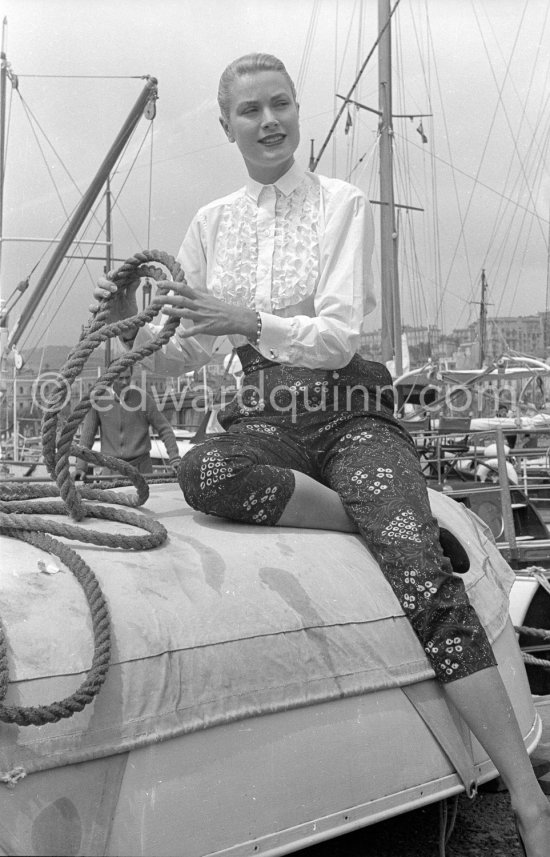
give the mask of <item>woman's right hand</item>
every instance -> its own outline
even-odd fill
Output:
[[[109,319],[110,323],[116,322],[138,314],[138,308],[136,294],[138,288],[141,283],[139,278],[119,289],[115,283],[105,277],[101,277],[98,281],[93,293],[93,297],[98,302],[89,306],[90,312],[96,312],[100,301],[112,293],[114,296],[110,303],[110,314]]]

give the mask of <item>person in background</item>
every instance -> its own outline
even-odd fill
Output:
[[[528,857],[547,857],[550,853],[550,806],[538,783],[487,635],[443,549],[414,443],[395,418],[391,376],[384,365],[365,360],[357,353],[363,319],[375,306],[371,264],[374,231],[368,199],[360,189],[345,182],[304,171],[293,160],[299,141],[299,108],[294,85],[283,63],[269,54],[250,54],[231,63],[222,74],[218,95],[222,127],[230,143],[236,143],[249,175],[245,187],[202,208],[193,219],[177,256],[188,282],[164,284],[154,301],[165,314],[182,320],[174,336],[185,369],[208,360],[216,337],[227,335],[236,349],[244,371],[243,387],[218,417],[226,432],[199,443],[182,460],[179,479],[188,505],[205,513],[264,526],[286,526],[359,532],[387,578],[422,645],[445,694],[493,760],[507,786]],[[120,291],[104,277],[93,292],[96,300],[114,292],[110,321],[129,317],[137,311],[134,286]]]
[[[91,449],[99,427],[102,454],[120,459],[133,466],[142,474],[152,473],[150,426],[155,430],[166,447],[170,464],[177,472],[180,462],[180,456],[174,432],[166,417],[159,411],[153,397],[147,392],[131,385],[132,367],[128,367],[118,377],[104,394],[96,397],[83,422],[80,440],[80,445]],[[87,471],[87,463],[82,459],[77,459],[75,470],[75,478],[82,478]],[[102,468],[101,474],[116,473],[108,468]]]
[[[498,407],[495,416],[500,419],[506,419],[513,415],[512,414],[509,408],[505,403],[501,403]],[[505,436],[506,442],[510,450],[515,448],[517,441],[517,433],[506,433]]]
[[[538,446],[538,439],[537,435],[533,435],[527,432],[523,437],[523,441],[521,447],[523,449],[536,449]]]

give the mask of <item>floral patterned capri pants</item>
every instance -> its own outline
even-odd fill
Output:
[[[482,625],[468,599],[464,585],[441,548],[438,525],[431,513],[426,486],[414,444],[406,431],[393,419],[393,391],[391,377],[385,367],[355,355],[347,366],[338,370],[313,370],[274,363],[263,358],[251,345],[237,349],[244,371],[244,384],[228,407],[218,417],[225,431],[198,444],[181,460],[180,481],[187,503],[192,507],[206,513],[250,523],[276,525],[295,488],[294,471],[300,471],[335,490],[384,573],[425,650],[438,679],[446,683],[494,665],[496,660]]]

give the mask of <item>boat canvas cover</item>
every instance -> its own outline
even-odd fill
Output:
[[[9,771],[21,765],[27,773],[114,754],[190,732],[249,717],[431,679],[434,675],[421,647],[382,573],[358,536],[333,532],[238,525],[190,510],[176,485],[155,486],[143,514],[156,516],[169,530],[169,542],[152,551],[132,552],[76,544],[76,548],[97,575],[108,603],[112,628],[112,658],[106,682],[92,704],[68,719],[38,727],[1,724],[0,770]],[[54,558],[18,540],[3,537],[0,608],[8,643],[10,682],[6,703],[20,705],[44,704],[66,698],[80,685],[92,659],[91,623],[87,604],[75,577]],[[463,580],[492,640],[498,636],[508,618],[508,594],[515,576],[494,545],[489,531],[472,513],[438,492],[430,492],[434,515],[464,543],[472,565]],[[124,525],[88,520],[87,527],[136,532]],[[43,573],[44,563],[60,569],[58,573]]]

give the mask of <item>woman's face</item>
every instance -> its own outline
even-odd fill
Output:
[[[237,77],[231,85],[229,119],[219,119],[230,142],[236,142],[252,179],[264,184],[273,183],[285,173],[294,162],[294,153],[299,143],[299,112],[286,76],[282,72],[264,70]]]

